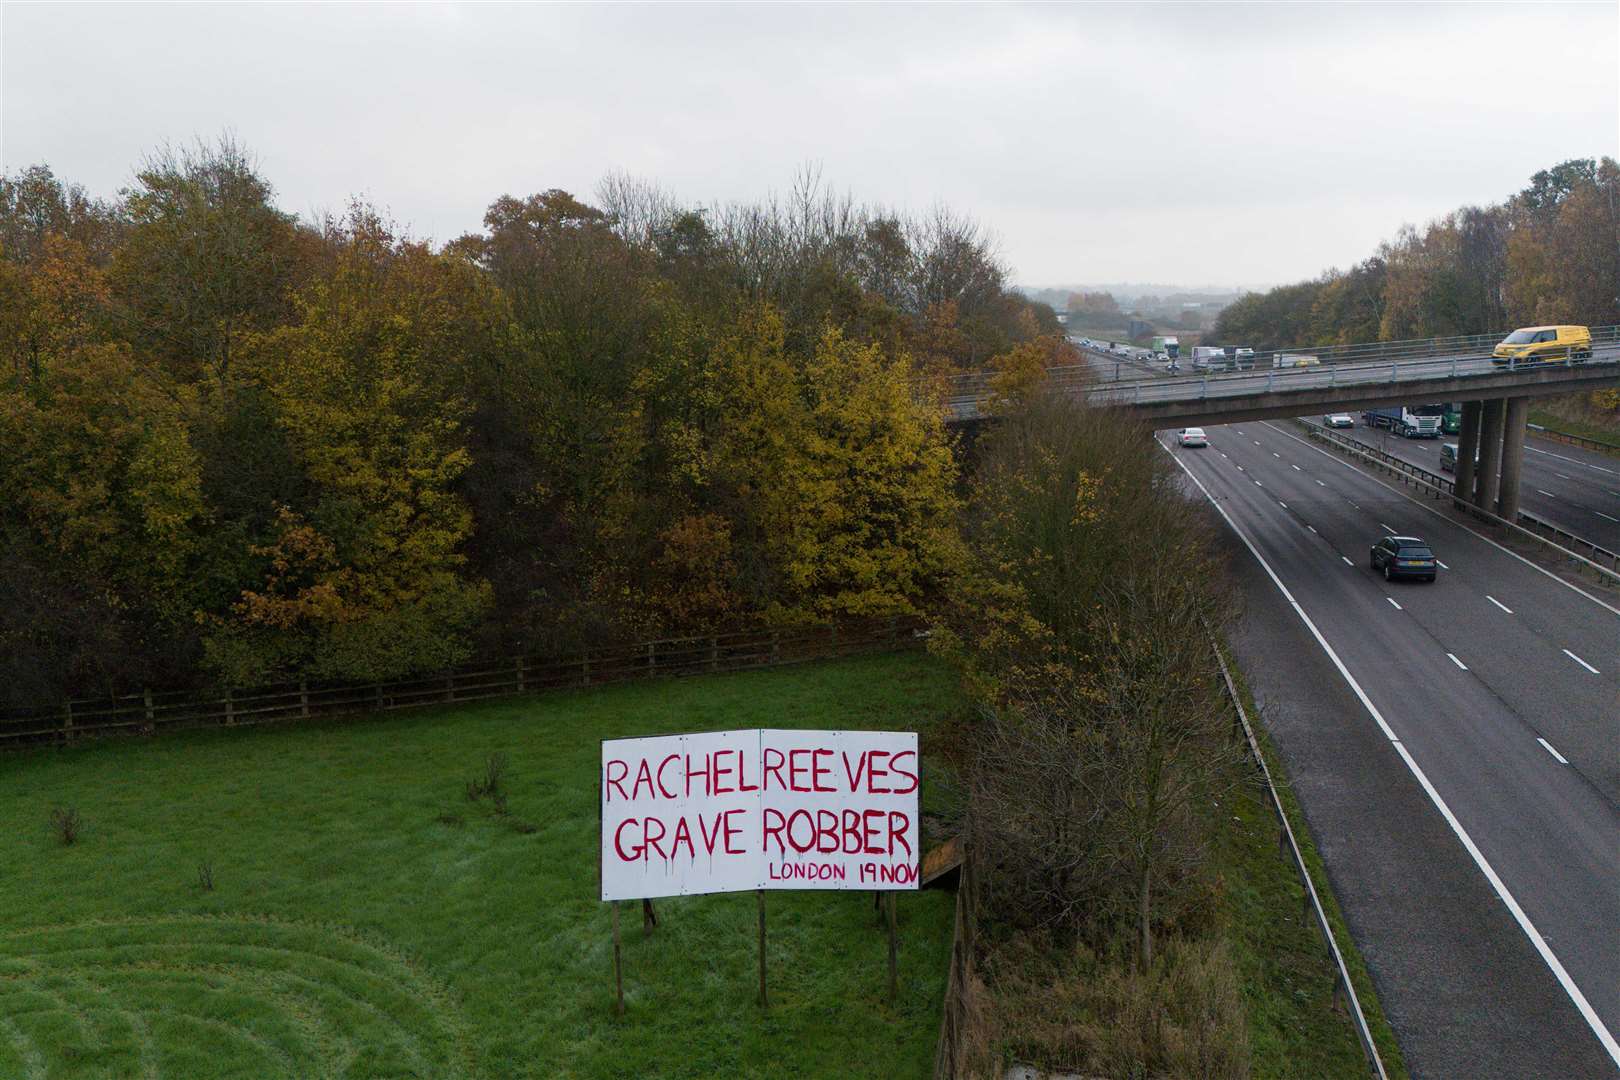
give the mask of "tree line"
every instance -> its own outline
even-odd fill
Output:
[[[439,246],[413,239],[366,203],[310,220],[286,213],[245,149],[225,139],[151,154],[117,198],[99,200],[40,165],[0,178],[0,645],[0,705],[207,680],[241,685],[294,676],[384,678],[443,667],[479,653],[542,652],[733,624],[918,613],[960,565],[958,468],[937,395],[918,392],[954,372],[1062,351],[1055,315],[1011,291],[989,235],[950,210],[903,216],[830,193],[807,171],[786,196],[747,204],[688,207],[651,183],[609,176],[590,203],[558,189],[492,201],[481,230]]]
[[[1315,279],[1242,296],[1222,311],[1214,332],[1217,341],[1262,348],[1491,333],[1519,326],[1566,323],[1605,325],[1620,323],[1620,164],[1606,158],[1570,160],[1535,174],[1524,189],[1495,206],[1465,206],[1420,228],[1406,226],[1368,258],[1346,270],[1330,270]]]

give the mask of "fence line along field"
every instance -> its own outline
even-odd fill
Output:
[[[771,896],[771,1006],[763,1017],[755,1001],[755,898],[746,894],[660,899],[656,929],[624,934],[625,1017],[615,1019],[609,914],[598,893],[598,771],[602,738],[753,726],[921,731],[925,772],[937,719],[959,706],[952,678],[934,659],[916,651],[674,681],[656,680],[378,716],[36,749],[0,756],[0,1077],[90,1078],[152,1075],[194,1078],[845,1075],[852,1060],[885,1077],[925,1075],[938,1029],[952,913],[949,894],[929,890],[900,897],[900,993],[887,1000],[887,935],[867,892],[782,892]],[[72,811],[76,833],[67,845],[52,811]]]

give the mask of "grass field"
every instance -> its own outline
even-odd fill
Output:
[[[937,1034],[951,918],[951,896],[933,891],[899,898],[901,997],[886,1003],[886,941],[866,893],[785,892],[769,894],[771,1008],[763,1017],[755,1004],[755,897],[746,893],[658,901],[661,925],[644,940],[638,910],[624,905],[627,1017],[613,1018],[609,909],[595,898],[599,738],[738,726],[921,729],[956,704],[951,677],[927,656],[902,654],[771,671],[629,685],[342,723],[178,736],[0,758],[0,1078],[495,1077],[928,1076]],[[508,755],[507,815],[465,797],[464,786],[494,751]],[[85,826],[73,847],[54,840],[47,819],[55,806],[76,806]]]

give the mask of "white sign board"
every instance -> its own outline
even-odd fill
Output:
[[[760,889],[917,889],[919,857],[919,765],[916,733],[752,729],[603,741],[601,769],[601,877],[603,901]]]

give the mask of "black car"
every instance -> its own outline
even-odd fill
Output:
[[[1386,536],[1371,548],[1370,565],[1375,572],[1381,570],[1386,581],[1404,577],[1415,578],[1432,582],[1436,579],[1437,561],[1430,547],[1420,538],[1405,536]]]

